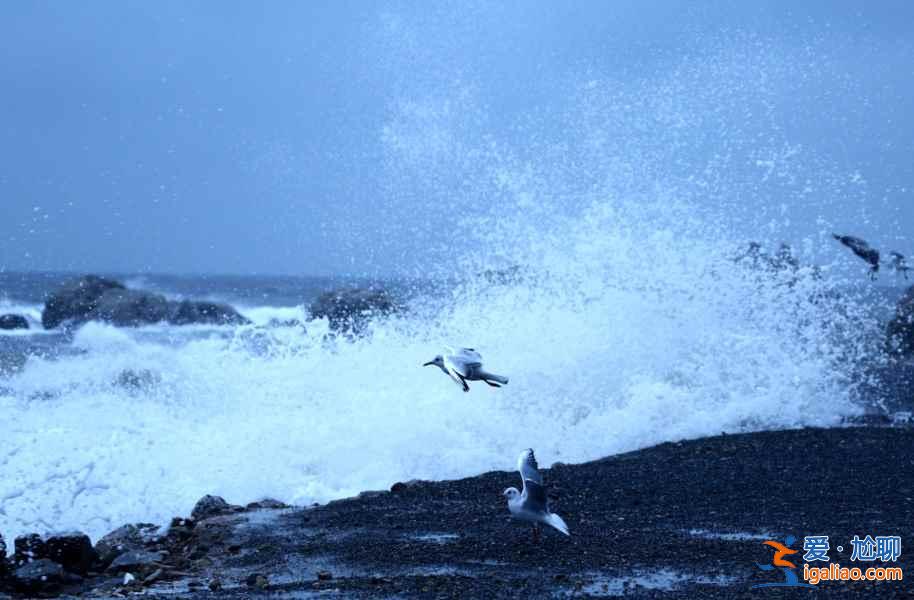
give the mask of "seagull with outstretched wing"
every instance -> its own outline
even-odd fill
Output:
[[[570,536],[567,525],[560,516],[550,511],[546,490],[532,449],[526,449],[519,455],[517,467],[522,479],[522,490],[512,487],[507,488],[502,494],[507,498],[508,507],[512,517],[520,520],[532,522],[534,541],[538,541],[539,535],[539,524],[544,523],[556,529],[565,535]]]

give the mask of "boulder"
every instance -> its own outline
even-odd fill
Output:
[[[47,593],[56,590],[65,580],[65,573],[62,566],[48,559],[39,559],[27,563],[14,571],[15,586],[21,591],[28,594],[39,593]]]
[[[159,527],[155,525],[142,523],[123,526],[105,535],[96,543],[95,550],[101,563],[106,568],[121,555],[130,551],[143,550],[148,543],[157,539]]]
[[[887,338],[889,350],[893,355],[904,357],[914,357],[914,286],[911,286],[897,303],[895,314],[887,327]]]
[[[112,290],[126,290],[125,286],[119,282],[92,275],[88,275],[65,284],[48,298],[42,314],[42,324],[47,329],[53,329],[68,321],[82,322],[89,320],[89,316],[95,309],[99,300],[105,292]]]
[[[77,532],[48,535],[43,540],[43,549],[45,554],[41,558],[47,558],[59,564],[67,571],[81,575],[85,575],[95,563],[98,557],[87,535]]]
[[[400,307],[386,290],[371,287],[367,288],[347,288],[330,291],[319,296],[310,306],[310,313],[313,318],[326,318],[331,329],[338,332],[355,333],[361,333],[370,320],[379,316],[386,316],[398,311]]]
[[[0,579],[1,581],[9,571],[9,565],[7,561],[6,552],[6,543],[1,533],[0,536]]]
[[[14,562],[18,565],[23,565],[36,560],[49,559],[61,565],[68,571],[76,574],[85,575],[98,558],[88,536],[79,532],[68,532],[51,534],[44,536],[33,534],[16,537],[14,544]]]
[[[41,536],[37,534],[27,534],[15,538],[14,543],[14,551],[13,560],[15,564],[20,565],[24,564],[34,559],[45,558],[46,556],[45,544]]]
[[[142,550],[131,550],[120,555],[108,566],[107,572],[115,574],[124,573],[130,573],[139,578],[144,578],[156,571],[160,566],[161,561],[166,557],[160,552],[153,552]]]
[[[53,329],[67,322],[78,324],[94,320],[110,323],[116,326],[138,326],[165,322],[176,325],[199,324],[245,324],[249,322],[233,308],[227,305],[209,302],[186,301],[170,301],[165,296],[153,292],[129,289],[119,282],[89,275],[66,284],[48,298],[42,316],[42,323],[46,329]]]
[[[169,322],[175,325],[198,324],[234,325],[248,324],[250,322],[230,306],[223,304],[208,302],[185,301],[172,305],[172,313],[169,318]]]
[[[220,515],[232,513],[241,510],[240,507],[228,504],[224,499],[218,496],[206,495],[199,500],[195,505],[192,511],[191,516],[194,521],[198,521]]]
[[[116,326],[129,327],[158,323],[168,320],[171,315],[172,309],[168,300],[162,295],[140,290],[120,289],[113,289],[107,291],[98,298],[95,308],[87,314],[87,319],[110,323]]]
[[[16,330],[29,329],[29,324],[27,319],[21,315],[13,314],[0,315],[0,330]]]

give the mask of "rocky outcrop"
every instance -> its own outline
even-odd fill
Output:
[[[169,302],[164,296],[140,290],[120,289],[113,289],[105,292],[98,298],[94,309],[86,315],[88,320],[103,321],[120,327],[133,327],[148,324],[154,324],[169,320],[172,310]]]
[[[192,511],[191,518],[196,521],[206,520],[205,519],[235,512],[241,510],[241,507],[228,504],[222,497],[210,495],[206,495],[197,502]]]
[[[327,318],[331,330],[339,332],[357,334],[363,332],[367,324],[371,319],[392,314],[400,310],[400,306],[386,290],[372,287],[366,288],[345,288],[327,292],[319,296],[310,306],[310,313],[313,318]]]
[[[887,326],[887,339],[890,353],[895,356],[906,357],[914,357],[914,286],[911,286],[897,303],[895,314]]]
[[[20,315],[14,314],[5,314],[0,316],[0,330],[18,330],[29,329],[29,324],[26,318]]]
[[[105,537],[134,546],[106,568],[97,564],[84,579],[74,576],[50,559],[40,559],[0,584],[20,598],[51,595],[112,598],[125,596],[175,600],[219,597],[265,599],[325,597],[342,598],[556,598],[622,596],[636,598],[751,598],[751,585],[783,581],[783,577],[755,567],[770,563],[773,555],[763,541],[773,532],[793,532],[802,518],[804,532],[828,532],[832,541],[831,561],[841,557],[834,548],[860,534],[859,515],[865,513],[870,522],[889,524],[885,535],[914,536],[911,498],[914,481],[897,469],[914,455],[914,436],[904,427],[844,427],[756,432],[669,443],[578,465],[555,464],[542,470],[552,508],[569,522],[570,538],[547,528],[535,544],[528,524],[511,519],[500,490],[520,483],[517,471],[498,471],[450,481],[416,481],[395,485],[393,492],[376,492],[308,508],[254,507],[239,509],[213,495],[198,502],[203,520],[175,519],[163,533],[140,534],[141,525]],[[907,581],[855,583],[829,591],[843,598],[908,597]],[[803,486],[783,473],[805,473]],[[873,489],[880,490],[879,503],[873,503]],[[867,485],[860,485],[860,473],[867,473]]]
[[[61,586],[67,579],[65,571],[61,565],[48,559],[37,559],[17,568],[14,573],[15,590],[25,594],[47,594],[57,592]]]
[[[65,284],[49,297],[42,314],[42,324],[47,329],[53,329],[68,321],[75,321],[88,320],[87,316],[96,308],[98,301],[104,293],[110,290],[122,290],[126,289],[124,285],[115,281],[92,275],[88,275]]]
[[[165,322],[174,325],[203,324],[230,325],[244,324],[249,322],[230,306],[218,303],[191,301],[171,301],[161,294],[140,290],[129,289],[120,282],[90,275],[65,284],[48,298],[42,316],[42,323],[46,329],[53,329],[66,323],[79,324],[93,320],[105,322],[118,326],[138,326]]]
[[[123,526],[102,537],[96,544],[95,549],[101,566],[107,568],[120,556],[127,553],[143,550],[147,544],[155,541],[158,537],[159,526],[151,524],[133,524]]]
[[[190,301],[182,301],[173,306],[173,311],[168,319],[171,324],[176,325],[199,324],[233,325],[245,324],[249,321],[228,305],[210,302]]]

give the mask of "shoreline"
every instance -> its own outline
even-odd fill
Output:
[[[811,428],[726,435],[663,444],[578,465],[557,464],[542,470],[554,509],[570,525],[571,538],[545,530],[538,545],[531,544],[529,526],[510,520],[501,490],[518,484],[517,473],[496,471],[458,480],[394,484],[392,491],[372,492],[318,506],[292,508],[270,500],[238,508],[212,499],[197,505],[193,519],[176,519],[168,531],[121,537],[121,566],[106,568],[97,560],[83,577],[65,575],[66,581],[25,592],[7,581],[5,592],[17,597],[76,595],[108,598],[139,592],[150,598],[227,597],[308,597],[331,594],[337,597],[610,597],[622,594],[638,597],[759,597],[750,585],[773,580],[755,565],[771,560],[763,540],[796,537],[823,535],[847,543],[855,535],[900,535],[903,552],[895,566],[907,567],[906,543],[914,534],[914,477],[909,473],[914,451],[914,430],[907,427],[851,426],[832,429]],[[822,582],[830,596],[887,598],[912,592],[913,586],[908,582]],[[849,552],[832,551],[832,560],[850,567]]]

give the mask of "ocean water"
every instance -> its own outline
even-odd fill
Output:
[[[388,486],[399,480],[456,478],[492,469],[511,469],[518,449],[534,446],[542,463],[583,461],[668,440],[754,429],[836,424],[862,409],[854,401],[854,365],[871,351],[866,331],[879,329],[870,306],[846,291],[836,300],[828,283],[810,277],[762,276],[734,265],[716,245],[693,237],[686,243],[675,219],[664,230],[647,229],[604,207],[589,216],[593,220],[543,257],[555,269],[529,266],[503,277],[470,276],[430,291],[393,285],[410,304],[406,313],[372,323],[366,336],[355,339],[331,336],[323,320],[308,320],[308,299],[335,283],[327,280],[300,280],[126,277],[129,284],[183,296],[186,288],[210,298],[234,302],[254,323],[243,327],[157,326],[125,330],[91,322],[70,335],[39,331],[1,334],[0,347],[10,366],[0,380],[0,531],[7,535],[78,527],[97,537],[125,522],[161,522],[187,513],[200,496],[213,492],[239,504],[268,496],[294,503],[322,502]],[[445,344],[468,344],[480,349],[492,370],[510,375],[510,385],[499,390],[477,385],[466,395],[436,370],[419,367]],[[17,310],[37,321],[41,311],[34,295],[56,279],[6,275],[3,310]],[[276,323],[296,319],[306,325]]]
[[[878,360],[883,325],[899,287],[877,292],[854,261],[829,238],[833,223],[869,198],[854,165],[831,162],[789,135],[794,122],[828,109],[828,99],[794,99],[795,86],[818,87],[832,64],[820,38],[795,46],[738,35],[707,41],[691,55],[665,57],[643,76],[581,65],[542,78],[551,100],[528,100],[513,123],[495,122],[483,83],[474,82],[471,70],[433,75],[404,83],[418,48],[436,44],[436,35],[389,14],[372,31],[378,73],[397,73],[403,88],[384,98],[385,116],[376,128],[380,160],[376,200],[379,215],[419,215],[404,226],[398,218],[346,221],[354,245],[362,228],[378,228],[390,239],[411,239],[428,259],[413,279],[386,282],[403,296],[407,311],[372,323],[362,338],[331,336],[326,322],[310,319],[306,306],[318,292],[342,283],[327,279],[123,276],[127,284],[176,296],[230,301],[254,323],[239,327],[145,327],[127,330],[90,322],[71,335],[41,331],[0,333],[0,533],[7,537],[34,531],[81,529],[96,538],[127,522],[158,522],[186,514],[203,494],[217,494],[236,504],[271,497],[295,504],[330,501],[405,480],[458,478],[494,469],[512,470],[519,450],[533,446],[541,464],[585,461],[670,440],[751,430],[837,424],[864,410],[857,397],[863,366]],[[419,366],[447,345],[475,347],[492,371],[511,377],[502,390],[477,385],[466,395],[438,371]],[[0,312],[20,312],[38,323],[43,296],[61,281],[56,275],[0,276]],[[760,273],[733,262],[751,238],[772,250],[780,241],[791,241],[803,266],[797,272]],[[823,215],[797,240],[790,219],[794,206]]]

